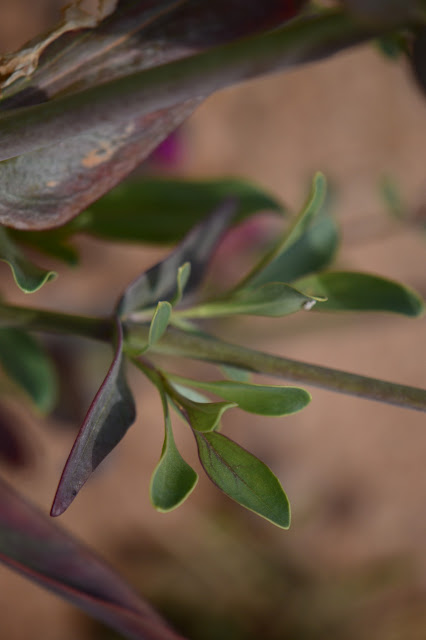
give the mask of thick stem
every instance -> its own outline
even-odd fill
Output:
[[[35,331],[62,333],[81,336],[97,340],[109,342],[114,338],[115,324],[113,318],[99,318],[60,313],[50,311],[0,304],[0,327],[12,327],[25,329]]]
[[[280,377],[292,382],[317,386],[329,390],[420,411],[426,411],[426,390],[350,373],[343,371],[302,362],[272,355],[244,347],[231,344],[202,335],[183,332],[170,328],[153,350],[165,354],[204,360],[243,368],[255,372]],[[138,346],[146,344],[148,328],[140,327],[128,327],[127,343],[130,350],[137,350]]]

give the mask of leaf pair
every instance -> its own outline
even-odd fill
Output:
[[[186,401],[185,411],[188,422],[202,429],[198,429],[193,426],[193,432],[197,445],[201,463],[209,478],[227,495],[241,505],[283,528],[288,528],[290,523],[290,508],[287,497],[276,477],[268,467],[256,457],[222,434],[210,430],[212,423],[216,425],[223,410],[237,405],[230,403],[219,403],[221,407],[210,407],[204,414],[202,406],[196,409],[194,402]],[[160,511],[166,512],[178,507],[192,492],[197,482],[197,473],[183,460],[176,447],[172,432],[165,394],[161,392],[165,416],[165,437],[161,458],[152,477],[150,489],[151,500],[154,506]],[[192,409],[192,413],[186,413],[188,406]]]
[[[302,409],[311,399],[305,390],[289,387],[254,385],[231,381],[202,382],[154,372],[138,359],[134,363],[153,380],[160,392],[165,416],[165,437],[161,459],[153,475],[151,483],[151,500],[159,511],[168,511],[179,506],[194,489],[197,477],[178,452],[173,438],[167,402],[168,397],[191,428],[195,438],[201,463],[209,478],[227,495],[241,505],[283,528],[288,528],[290,521],[290,509],[287,497],[275,475],[264,463],[233,441],[216,431],[221,417],[226,410],[238,406],[244,410],[264,415],[286,415]],[[187,385],[212,392],[224,398],[226,402],[210,402],[189,389]]]
[[[371,274],[343,271],[321,271],[329,266],[335,255],[339,239],[336,224],[328,213],[329,203],[327,199],[325,177],[319,172],[314,178],[310,195],[304,207],[278,243],[260,262],[246,278],[224,299],[203,305],[197,312],[200,317],[241,314],[280,316],[303,309],[313,309],[317,311],[373,311],[392,312],[410,316],[418,316],[424,311],[424,302],[418,294],[405,285]]]

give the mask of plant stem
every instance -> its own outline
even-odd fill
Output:
[[[238,367],[258,373],[283,378],[289,381],[311,385],[333,391],[420,411],[426,411],[426,390],[350,373],[344,371],[302,362],[269,354],[241,346],[231,344],[204,334],[182,331],[169,327],[159,342],[152,347],[150,351],[169,355],[197,359]],[[106,342],[113,342],[115,333],[115,318],[100,318],[60,313],[50,311],[0,304],[0,327],[17,327],[34,331],[56,332],[77,335]],[[149,326],[129,322],[125,324],[125,347],[129,353],[134,354],[146,347],[148,340]]]
[[[275,376],[293,382],[302,383],[333,391],[420,411],[426,411],[426,390],[316,365],[272,355],[248,348],[232,344],[204,335],[185,332],[170,328],[152,350],[163,354],[204,360],[238,367],[258,373]],[[127,344],[129,349],[137,351],[139,345],[146,345],[148,328],[139,326],[128,326]]]
[[[45,310],[0,304],[0,327],[12,327],[26,329],[34,331],[56,332],[77,335],[97,340],[109,342],[113,339],[115,328],[115,324],[113,318],[100,318],[61,313]]]

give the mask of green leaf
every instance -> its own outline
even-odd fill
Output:
[[[333,219],[327,215],[316,221],[289,247],[260,273],[256,279],[256,285],[264,284],[270,282],[290,282],[303,276],[325,268],[333,261],[339,242],[339,236],[337,226]]]
[[[318,172],[314,177],[310,193],[307,201],[288,229],[284,233],[282,238],[270,252],[266,254],[247,277],[238,285],[237,289],[247,288],[273,282],[289,282],[295,270],[292,266],[292,258],[296,258],[300,270],[306,273],[307,268],[315,267],[318,263],[322,264],[330,260],[335,248],[335,229],[329,225],[326,229],[327,233],[317,240],[311,230],[314,220],[322,213],[326,199],[327,185],[325,176]]]
[[[282,211],[282,205],[273,197],[254,184],[238,179],[225,179],[204,181],[163,178],[143,178],[124,183],[90,206],[82,232],[113,241],[168,243],[179,241],[197,224],[201,222],[211,211],[217,208],[228,198],[236,198],[237,206],[235,222],[242,220],[259,211]]]
[[[165,422],[165,435],[161,457],[159,462],[151,478],[150,491],[150,496],[152,504],[158,511],[167,512],[180,506],[193,490],[197,484],[198,476],[196,472],[185,462],[177,449],[173,435],[166,396],[160,391],[162,398]]]
[[[8,232],[10,236],[14,241],[25,245],[37,250],[41,253],[61,261],[71,266],[78,265],[79,255],[77,250],[68,240],[68,233],[65,227],[61,229],[54,229],[43,231],[24,231],[11,228]]]
[[[56,277],[56,273],[41,268],[34,264],[22,254],[20,250],[13,242],[5,229],[0,227],[0,260],[8,263],[11,269],[16,283],[21,290],[26,293],[32,293],[38,290],[47,282]]]
[[[69,506],[92,473],[110,452],[117,446],[135,419],[136,415],[134,400],[125,377],[123,350],[123,331],[120,323],[117,319],[116,325],[117,331],[117,343],[113,361],[103,382],[91,405],[75,441],[62,474],[51,511],[52,516],[61,515]]]
[[[191,263],[187,262],[180,266],[177,272],[177,290],[175,295],[171,303],[173,307],[179,304],[183,297],[184,291],[190,277],[191,269]]]
[[[191,270],[186,283],[185,296],[197,289],[203,277],[215,248],[229,224],[236,210],[236,202],[227,200],[204,221],[192,230],[168,257],[141,275],[132,283],[128,286],[118,303],[117,309],[120,316],[145,309],[161,300],[173,301],[179,293],[179,288],[182,283],[182,274],[180,278],[180,285],[177,279],[177,273],[180,267],[186,262],[191,263]]]
[[[12,328],[0,328],[0,363],[4,370],[30,397],[36,406],[44,413],[49,413],[54,407],[57,397],[57,381],[55,371],[50,358],[37,340],[23,330]]]
[[[310,226],[313,220],[321,210],[325,202],[327,189],[327,184],[325,176],[318,171],[314,176],[310,193],[307,202],[286,233],[280,245],[280,253],[297,241]]]
[[[194,431],[199,453],[200,460],[208,476],[225,494],[243,506],[282,528],[287,529],[290,524],[290,507],[287,497],[275,475],[263,462],[228,438],[216,432],[206,433],[201,433]]]
[[[308,294],[322,295],[327,297],[326,302],[316,306],[315,310],[328,311],[373,311],[392,312],[410,316],[419,316],[424,310],[424,303],[421,297],[414,291],[404,285],[388,279],[364,273],[350,272],[324,272],[298,280],[295,284]]]
[[[279,282],[264,284],[257,289],[243,289],[234,293],[227,299],[209,302],[184,312],[186,316],[192,317],[203,318],[236,315],[251,315],[275,317],[281,317],[305,309],[309,309],[318,302],[322,302],[325,298],[318,296],[309,296],[287,284]]]
[[[148,342],[149,346],[154,345],[159,340],[166,330],[169,323],[170,318],[172,311],[172,307],[170,303],[166,301],[160,301],[158,303],[151,322],[149,332]]]
[[[271,416],[279,416],[291,414],[301,410],[311,401],[311,395],[303,389],[296,387],[272,385],[268,386],[231,381],[204,381],[194,380],[174,375],[169,377],[175,382],[204,390],[212,393],[231,403],[235,403],[243,410],[260,415]]]

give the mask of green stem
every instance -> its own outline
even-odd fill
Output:
[[[36,309],[0,304],[0,327],[17,327],[29,330],[71,334],[108,342],[114,339],[115,324],[113,318],[100,318],[61,313],[45,310]]]
[[[175,356],[204,360],[238,367],[262,374],[275,376],[294,382],[316,386],[329,390],[421,411],[426,411],[426,390],[418,388],[394,383],[276,356],[226,342],[206,335],[179,330],[169,327],[159,342],[152,347],[150,351]],[[114,338],[115,324],[114,318],[100,318],[59,313],[50,311],[0,304],[0,327],[17,327],[35,331],[55,332],[77,335],[110,343]],[[149,325],[125,323],[125,349],[131,354],[137,353],[148,344]]]
[[[258,373],[275,376],[293,382],[317,386],[329,390],[420,411],[426,411],[426,390],[316,365],[276,356],[226,342],[203,335],[184,332],[169,328],[159,342],[151,350],[168,355],[198,359],[239,367]],[[127,346],[130,351],[137,351],[139,346],[146,344],[148,328],[128,325]]]

